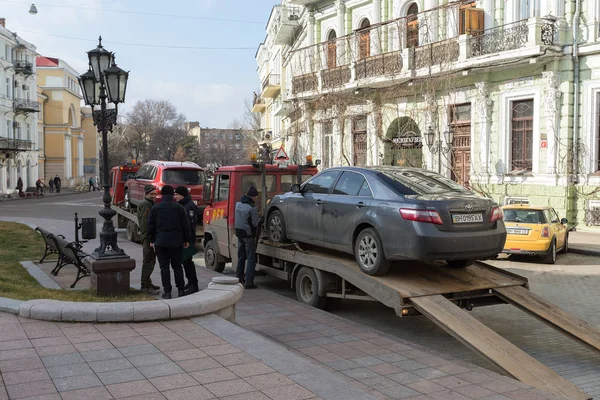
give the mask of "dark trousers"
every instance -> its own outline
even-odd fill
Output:
[[[175,282],[176,286],[179,290],[183,290],[185,285],[181,257],[182,259],[182,252],[183,246],[175,247],[163,247],[155,245],[155,250],[158,260],[161,272],[161,278],[164,292],[169,294],[172,290],[170,268],[172,268],[174,272]]]
[[[245,238],[238,237],[238,258],[236,271],[238,279],[242,282],[244,282],[249,285],[254,284],[254,278],[256,262],[255,244],[255,240],[253,237]],[[245,280],[244,277],[244,271],[245,273]]]
[[[193,285],[198,285],[198,280],[195,265],[191,257],[188,259],[182,262],[183,267],[185,274],[186,277],[188,281],[188,284]]]
[[[54,191],[54,186],[49,186],[49,193],[53,193]]]
[[[151,275],[154,270],[156,259],[156,254],[154,250],[150,245],[150,240],[147,238],[142,241],[143,251],[143,257],[141,277],[141,284],[142,288],[152,286]]]

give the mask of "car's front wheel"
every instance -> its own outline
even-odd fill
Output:
[[[356,260],[362,272],[369,275],[382,275],[388,272],[390,265],[390,261],[385,258],[382,242],[374,228],[367,228],[360,232],[354,244],[354,252]]]
[[[473,264],[475,260],[468,259],[466,260],[448,260],[446,261],[448,266],[452,268],[465,268]]]
[[[275,210],[270,214],[268,222],[268,235],[269,239],[273,242],[279,243],[283,243],[287,242],[286,227],[282,214],[279,210]]]

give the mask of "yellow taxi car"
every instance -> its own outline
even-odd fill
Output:
[[[552,207],[539,207],[527,205],[510,205],[502,207],[507,233],[507,237],[502,253],[535,256],[541,256],[547,264],[555,264],[557,252],[567,253],[568,249],[568,222],[566,218],[561,219]]]

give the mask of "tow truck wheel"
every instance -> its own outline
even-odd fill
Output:
[[[295,283],[295,290],[298,301],[299,301],[320,309],[325,309],[327,297],[318,295],[319,287],[319,283],[316,275],[312,268],[302,267],[298,272]]]
[[[367,228],[360,232],[354,244],[354,252],[356,260],[362,272],[368,275],[383,275],[389,270],[390,262],[386,260],[383,251],[383,246],[378,234],[373,228]]]
[[[130,195],[128,189],[125,189],[124,194],[124,207],[126,210],[130,210],[131,208],[130,199]]]
[[[218,254],[215,248],[214,241],[210,240],[206,244],[204,250],[204,254],[205,264],[206,268],[220,273],[224,271],[225,266],[225,262],[218,261]]]
[[[274,242],[281,243],[287,242],[285,223],[282,215],[279,210],[275,210],[270,214],[268,224],[268,232],[269,240]]]

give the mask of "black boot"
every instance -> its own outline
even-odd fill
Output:
[[[188,284],[188,286],[185,290],[185,295],[188,295],[199,292],[198,284],[197,283],[195,284]]]
[[[164,292],[166,293],[163,293],[162,298],[165,299],[172,299],[172,296],[170,292],[168,293]]]
[[[178,289],[178,297],[184,297],[186,295],[185,290],[182,289]]]

